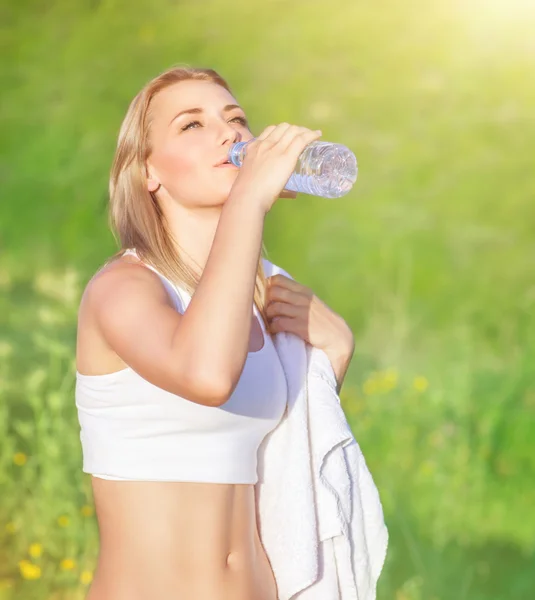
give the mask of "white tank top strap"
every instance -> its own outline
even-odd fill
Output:
[[[126,249],[123,255],[134,255],[140,260],[144,266],[150,269],[160,277],[165,288],[166,288],[172,299],[176,310],[183,313],[189,303],[190,297],[186,290],[181,289],[155,268],[149,264],[142,261],[139,257],[135,249]]]
[[[152,266],[143,262],[143,265],[155,272],[162,280],[166,288],[171,293],[177,310],[182,313],[184,312],[191,298],[185,289],[180,289],[166,277]],[[263,332],[267,334],[264,322],[256,305],[253,302],[253,310],[259,321]],[[131,254],[135,256],[140,260],[138,255],[135,249],[128,249],[124,251],[123,255]]]

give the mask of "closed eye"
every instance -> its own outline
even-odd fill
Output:
[[[236,120],[242,124],[243,126],[248,127],[248,120],[243,117],[239,116],[230,120],[229,122]],[[196,120],[190,122],[181,128],[182,131],[188,130],[190,127],[190,125],[196,124],[200,124],[200,121]]]

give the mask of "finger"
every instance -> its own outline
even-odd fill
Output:
[[[290,332],[295,334],[294,319],[287,317],[277,317],[269,323],[269,328],[272,333],[276,333],[282,331]]]
[[[270,285],[284,284],[286,280],[290,279],[289,278],[281,273],[277,273],[277,274],[267,277],[266,279]]]
[[[268,304],[275,301],[286,302],[290,304],[295,304],[297,301],[297,295],[299,290],[291,286],[293,282],[290,283],[286,282],[271,282],[267,290],[267,298]]]
[[[264,129],[256,139],[259,140],[264,140],[276,127],[276,125],[270,125]]]
[[[295,280],[282,273],[277,273],[273,275],[268,277],[267,276],[267,280],[274,285],[280,284],[284,284],[286,282],[291,281],[295,283],[297,283]]]
[[[285,133],[289,130],[295,129],[297,127],[286,122],[284,122],[279,124],[270,132],[266,138],[266,140],[274,144],[278,143]]]
[[[303,327],[300,320],[287,317],[280,317],[270,324],[269,331],[273,334],[280,332],[285,332],[293,334],[304,340],[305,342],[310,343],[306,327]]]
[[[275,275],[268,278],[270,291],[270,294],[276,293],[280,295],[285,293],[286,290],[290,290],[295,293],[296,292],[300,292],[304,290],[304,286],[293,279],[287,277],[280,273]],[[290,296],[286,295],[279,299],[285,300],[286,298],[290,299]],[[283,291],[275,290],[276,287],[278,287]]]
[[[266,311],[266,315],[268,319],[278,318],[283,317],[288,317],[295,318],[299,317],[301,313],[301,309],[297,306],[289,303],[281,302],[272,302],[267,306]]]
[[[286,150],[287,148],[294,139],[307,133],[311,131],[310,129],[305,127],[299,126],[293,126],[285,130],[280,137],[279,142],[282,148]]]
[[[283,303],[295,307],[299,310],[308,309],[310,305],[310,299],[306,294],[302,293],[301,289],[295,290],[278,286],[274,286],[271,290],[268,291],[266,305],[266,309],[273,303]]]
[[[320,130],[310,131],[312,130],[306,130],[296,136],[289,142],[284,151],[288,153],[295,154],[295,159],[297,159],[306,146],[316,139],[320,138],[322,134]]]

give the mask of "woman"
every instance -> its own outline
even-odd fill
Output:
[[[95,576],[87,600],[277,600],[277,586],[258,534],[255,510],[256,452],[263,437],[277,425],[286,407],[286,381],[270,335],[293,323],[303,328],[305,305],[310,323],[301,335],[331,351],[340,384],[350,359],[351,333],[342,318],[316,299],[312,309],[304,287],[289,279],[269,287],[262,268],[264,218],[277,198],[296,196],[282,191],[303,148],[322,133],[284,123],[266,128],[249,146],[242,168],[223,164],[233,143],[253,138],[244,113],[225,82],[214,70],[175,67],[151,80],[133,99],[121,127],[110,179],[110,224],[122,248],[88,282],[79,307],[76,394],[85,472],[90,473],[100,534],[100,550]]]

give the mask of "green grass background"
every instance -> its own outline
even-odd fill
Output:
[[[356,336],[356,351],[341,394],[346,413],[379,489],[390,534],[389,554],[378,587],[378,600],[527,600],[535,597],[535,302],[534,261],[535,5],[527,0],[246,1],[96,0],[4,0],[0,6],[0,171],[2,195],[0,214],[0,598],[22,600],[83,599],[95,565],[98,542],[89,478],[81,472],[81,453],[74,399],[74,358],[77,305],[85,283],[116,247],[106,224],[107,180],[119,126],[131,98],[151,78],[176,62],[215,68],[228,80],[257,134],[268,125],[285,121],[323,130],[323,140],[344,143],[356,153],[359,177],[350,194],[336,201],[302,195],[295,201],[281,199],[267,216],[265,238],[270,257],[347,319]]]

